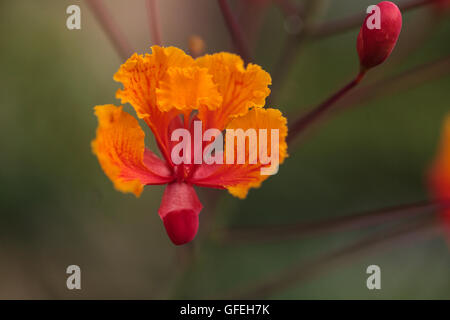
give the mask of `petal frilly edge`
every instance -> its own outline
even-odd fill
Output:
[[[96,137],[91,144],[93,152],[97,157],[102,168],[105,173],[113,183],[116,189],[123,192],[129,192],[134,193],[137,197],[141,194],[144,185],[155,184],[164,184],[173,180],[170,170],[165,163],[149,150],[145,148],[144,139],[145,135],[135,118],[121,109],[123,108],[112,105],[101,105],[95,107],[95,114],[98,119],[98,125]]]
[[[271,83],[271,76],[259,66],[254,64],[248,64],[246,68],[242,59],[238,55],[222,52],[197,58],[195,62],[200,67],[207,68],[222,97],[222,102],[219,108],[213,111],[207,108],[200,108],[199,117],[205,124],[208,128],[216,128],[220,130],[224,129],[233,118],[245,115],[251,107],[264,107],[266,97],[271,93],[268,87]]]
[[[135,54],[128,59],[119,69],[114,76],[114,80],[123,83],[123,89],[119,89],[115,96],[120,99],[122,103],[130,103],[135,110],[139,118],[144,119],[147,124],[151,129],[166,161],[170,162],[170,157],[168,149],[168,128],[171,122],[177,115],[180,112],[174,109],[169,111],[160,109],[157,103],[156,90],[160,87],[160,82],[166,75],[169,68],[187,68],[195,66],[193,58],[186,54],[180,49],[173,47],[165,47],[153,46],[151,54],[140,55]]]
[[[236,158],[233,164],[222,164],[204,165],[197,169],[190,181],[201,186],[219,188],[226,188],[233,195],[240,198],[245,198],[250,188],[256,188],[260,186],[263,181],[267,179],[271,175],[261,175],[261,169],[270,166],[261,163],[259,158],[257,164],[248,164],[249,154],[248,145],[247,143],[245,159],[247,164],[236,164]],[[226,129],[241,129],[245,131],[251,128],[259,132],[259,129],[267,129],[268,150],[272,150],[270,142],[271,136],[270,129],[278,129],[279,138],[278,141],[278,156],[279,164],[282,164],[287,156],[287,145],[286,141],[287,133],[287,120],[278,109],[273,109],[253,108],[246,115],[236,118],[229,123]],[[235,152],[235,157],[237,156],[237,152]]]

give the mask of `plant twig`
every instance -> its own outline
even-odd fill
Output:
[[[317,14],[320,12],[323,5],[323,0],[310,0],[296,10],[290,7],[286,9],[286,19],[291,19],[296,18],[299,25],[295,31],[288,34],[285,40],[280,54],[276,62],[272,72],[272,79],[271,94],[268,99],[267,105],[270,105],[277,100],[280,91],[283,86],[289,72],[304,44],[309,39],[310,31],[316,22]],[[279,1],[282,3],[285,1]]]
[[[434,236],[439,229],[435,219],[430,219],[429,221],[405,227],[397,228],[388,232],[380,232],[372,236],[370,236],[351,245],[325,254],[305,263],[303,262],[297,264],[270,278],[263,283],[241,293],[237,293],[230,296],[234,299],[259,299],[266,298],[300,283],[307,281],[328,270],[332,267],[338,266],[352,259],[368,253],[376,249],[392,249],[393,245],[404,244],[411,245],[420,238],[427,236]]]
[[[294,238],[316,235],[333,232],[349,231],[376,225],[382,223],[386,223],[396,219],[410,218],[427,213],[431,210],[438,208],[438,204],[433,201],[421,201],[408,204],[400,205],[362,213],[328,219],[316,222],[291,224],[287,225],[260,227],[238,227],[230,229],[224,231],[222,236],[221,241],[225,243],[237,243],[242,244],[243,242],[281,240],[296,237]]]
[[[304,130],[308,128],[321,118],[321,116],[327,112],[335,103],[345,95],[352,89],[357,85],[358,85],[366,73],[362,70],[355,79],[350,82],[318,106],[314,108],[293,122],[293,123],[289,129],[289,134],[287,138],[287,142],[290,143],[301,134]]]
[[[274,1],[278,6],[285,16],[287,17],[295,15],[299,15],[303,12],[304,8],[303,4],[302,3],[300,4],[294,3],[290,0],[274,0]]]
[[[87,3],[92,11],[94,15],[100,23],[104,31],[113,45],[122,60],[126,60],[134,51],[130,45],[126,38],[122,33],[119,28],[110,15],[105,6],[102,0],[87,0]]]
[[[380,98],[385,95],[393,93],[405,88],[410,88],[432,80],[447,74],[450,72],[450,56],[423,64],[401,73],[365,86],[356,89],[352,92],[345,96],[341,96],[341,100],[337,101],[333,109],[336,112],[329,112],[333,116],[343,111],[356,106],[362,102],[367,102],[371,100]],[[292,127],[298,126],[297,133],[292,129],[290,129],[287,141],[292,142],[296,137],[305,127],[305,122],[311,116],[306,115],[302,116],[295,121]],[[315,108],[309,113],[317,112]],[[308,128],[310,123],[306,123]]]
[[[326,22],[317,26],[311,25],[304,26],[299,34],[295,35],[289,35],[287,39],[279,59],[273,72],[273,79],[272,92],[269,104],[276,100],[278,94],[281,86],[286,75],[294,63],[300,49],[306,40],[310,41],[346,32],[355,28],[360,27],[366,16],[365,11],[336,21]],[[399,7],[402,12],[406,12],[429,4],[432,2],[428,0],[409,0],[400,4]]]
[[[385,95],[393,93],[405,88],[410,88],[436,79],[450,73],[450,55],[415,67],[401,73],[365,86],[358,88],[346,97],[339,101],[336,106],[336,110],[342,111],[354,107],[363,101],[366,102],[373,99],[377,99]]]
[[[149,28],[153,43],[160,46],[162,45],[161,34],[159,25],[158,12],[156,1],[158,0],[147,0],[146,3],[147,11],[149,22]]]
[[[287,76],[299,53],[306,38],[305,28],[303,28],[298,35],[288,35],[283,46],[283,48],[273,70],[272,75],[272,79],[271,94],[268,99],[267,105],[271,105],[277,101],[279,93],[285,82]]]
[[[232,12],[227,0],[218,0],[219,5],[226,24],[232,38],[232,40],[239,54],[243,59],[247,63],[251,61],[249,50],[248,46],[245,40],[241,29],[237,21]]]

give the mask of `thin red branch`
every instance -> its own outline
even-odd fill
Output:
[[[308,28],[303,28],[302,32],[296,35],[289,35],[284,46],[284,49],[273,72],[273,78],[272,93],[270,97],[270,102],[276,100],[279,89],[293,64],[300,50],[299,49],[306,38],[309,40],[314,40],[342,33],[360,27],[366,15],[365,11],[336,21],[326,22],[320,25]],[[431,0],[409,0],[398,5],[402,13],[422,7],[431,3]]]
[[[318,107],[314,108],[296,120],[294,122],[289,129],[289,134],[287,138],[288,143],[292,141],[299,136],[302,132],[308,128],[321,118],[335,103],[345,95],[352,89],[357,85],[358,85],[364,76],[366,72],[360,72],[357,77],[322,103]]]
[[[259,242],[303,237],[333,232],[349,231],[377,225],[383,223],[387,223],[397,219],[403,219],[408,218],[408,220],[417,216],[427,213],[431,210],[438,208],[438,204],[432,201],[422,201],[411,203],[377,210],[368,212],[353,214],[347,216],[328,219],[322,221],[306,223],[296,223],[287,225],[260,227],[238,227],[227,230],[225,230],[221,240],[226,243],[237,243],[257,241]]]
[[[319,37],[325,37],[346,32],[355,28],[360,27],[366,16],[366,12],[362,12],[342,19],[325,23],[312,30],[312,36]],[[429,0],[408,0],[410,1],[405,1],[399,4],[399,8],[402,13],[415,9],[428,5],[433,2]]]
[[[86,0],[91,10],[96,18],[100,23],[104,31],[113,45],[122,60],[126,60],[134,51],[124,35],[119,28],[110,15],[104,4],[102,0]]]
[[[278,6],[285,16],[287,17],[295,15],[300,15],[302,14],[304,9],[303,4],[297,4],[290,0],[273,0]]]
[[[380,232],[366,238],[348,246],[324,254],[307,262],[300,262],[271,277],[266,277],[261,284],[256,285],[249,289],[243,290],[233,293],[229,298],[238,299],[261,299],[270,297],[278,293],[295,285],[308,281],[333,267],[347,263],[352,260],[375,250],[392,249],[394,245],[404,244],[405,245],[412,245],[418,240],[430,235],[435,237],[439,228],[435,218],[425,221],[404,227],[396,228],[387,232]]]
[[[304,44],[309,38],[310,29],[315,25],[317,16],[322,5],[322,1],[318,0],[309,0],[302,5],[299,10],[290,12],[291,9],[288,10],[286,19],[290,19],[297,16],[298,29],[293,33],[288,33],[279,56],[271,73],[272,77],[271,95],[269,97],[267,105],[270,105],[277,100],[278,96],[291,69]]]
[[[441,77],[450,73],[450,55],[415,67],[411,69],[385,79],[380,80],[374,83],[358,88],[337,103],[336,110],[342,110],[351,108],[362,102],[366,102],[374,99],[378,99],[388,94],[394,93],[406,88],[410,88],[421,84],[430,82],[437,78]]]
[[[343,99],[337,100],[333,110],[339,112],[330,112],[332,117],[344,110],[354,107],[363,101],[366,102],[370,100],[380,98],[387,94],[393,93],[406,88],[410,88],[432,80],[447,74],[450,72],[450,55],[418,66],[404,72],[363,87],[358,88],[346,96],[339,96]],[[294,129],[289,130],[288,140],[292,142],[306,127],[309,127],[310,122],[307,123],[305,128],[305,121],[312,117],[307,114],[300,117],[291,127],[298,126],[296,135]],[[309,112],[311,113],[317,113],[317,108]]]
[[[161,46],[162,44],[160,28],[160,27],[158,15],[158,10],[156,0],[147,0],[146,3],[147,11],[149,22],[149,28],[153,44]]]
[[[241,29],[237,21],[232,12],[227,0],[218,0],[219,5],[226,24],[231,36],[236,49],[245,62],[247,63],[251,61],[249,50],[248,46],[245,40]]]

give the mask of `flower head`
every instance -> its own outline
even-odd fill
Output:
[[[393,50],[397,42],[402,26],[402,16],[398,7],[393,3],[389,1],[383,1],[373,7],[373,12],[367,16],[360,30],[357,40],[357,49],[362,70],[367,70],[376,66],[384,62],[389,56]]]
[[[138,117],[147,124],[153,133],[161,155],[160,158],[145,146],[143,131],[134,117],[114,105],[95,106],[95,112],[99,122],[96,139],[91,144],[104,172],[112,181],[117,190],[140,195],[145,185],[167,184],[159,211],[160,216],[171,240],[178,245],[191,241],[196,235],[202,206],[193,187],[197,186],[226,189],[236,197],[245,198],[250,188],[259,186],[269,176],[263,173],[272,166],[266,159],[276,155],[277,164],[282,163],[287,154],[286,138],[287,134],[286,120],[277,109],[264,108],[265,100],[269,93],[270,75],[257,65],[249,64],[246,68],[240,56],[227,53],[219,53],[194,59],[178,48],[153,46],[151,54],[141,55],[135,54],[122,65],[114,76],[115,80],[123,84],[123,89],[117,90],[117,97],[124,103],[130,103],[134,108]],[[263,155],[264,140],[268,141],[265,157],[250,161],[255,153]],[[248,129],[257,130],[256,140],[252,142]],[[233,144],[240,139],[237,133],[239,129],[244,134],[242,143]],[[226,131],[225,139],[220,135]]]
[[[447,225],[450,231],[450,116],[448,116],[445,122],[440,149],[429,173],[429,178],[431,190],[435,197],[441,204],[443,208],[442,212],[442,216],[446,225]]]

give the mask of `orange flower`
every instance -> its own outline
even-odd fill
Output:
[[[443,136],[439,153],[430,171],[430,183],[431,189],[437,200],[441,203],[443,208],[442,212],[442,216],[446,225],[447,225],[450,231],[450,114],[446,120],[444,125]]]
[[[202,206],[192,185],[215,188],[226,189],[235,196],[245,198],[250,188],[259,186],[268,176],[261,173],[271,165],[259,159],[255,162],[248,161],[253,153],[261,154],[261,141],[267,137],[270,152],[269,156],[278,155],[277,163],[281,164],[287,155],[287,146],[285,141],[287,134],[286,120],[277,109],[264,109],[265,99],[269,95],[270,75],[257,65],[249,64],[246,68],[240,56],[228,53],[220,53],[204,56],[195,60],[178,48],[153,46],[151,54],[139,55],[135,54],[122,65],[114,76],[115,80],[123,84],[123,89],[118,90],[117,97],[124,103],[131,103],[139,118],[145,121],[153,133],[162,158],[145,147],[144,134],[136,119],[118,107],[111,105],[95,106],[95,112],[99,122],[96,139],[91,144],[104,172],[112,181],[116,189],[123,192],[131,192],[139,197],[145,185],[168,184],[163,196],[159,212],[171,240],[178,245],[191,241],[198,231],[198,216]],[[190,152],[200,151],[201,155],[216,142],[220,144],[219,133],[226,131],[224,146],[235,141],[233,136],[228,140],[230,129],[254,129],[258,132],[256,148],[252,151],[249,137],[244,143],[245,162],[233,161],[239,158],[239,151],[229,156],[220,151],[212,152],[215,157],[223,155],[224,163],[199,163]],[[188,141],[189,148],[183,150],[183,155],[188,161],[179,163],[172,158],[178,143],[173,141],[173,134],[180,129],[196,133],[196,123],[201,121],[200,130],[217,129],[208,141]],[[275,153],[270,145],[279,145]],[[273,134],[273,129],[277,130],[278,138]]]

